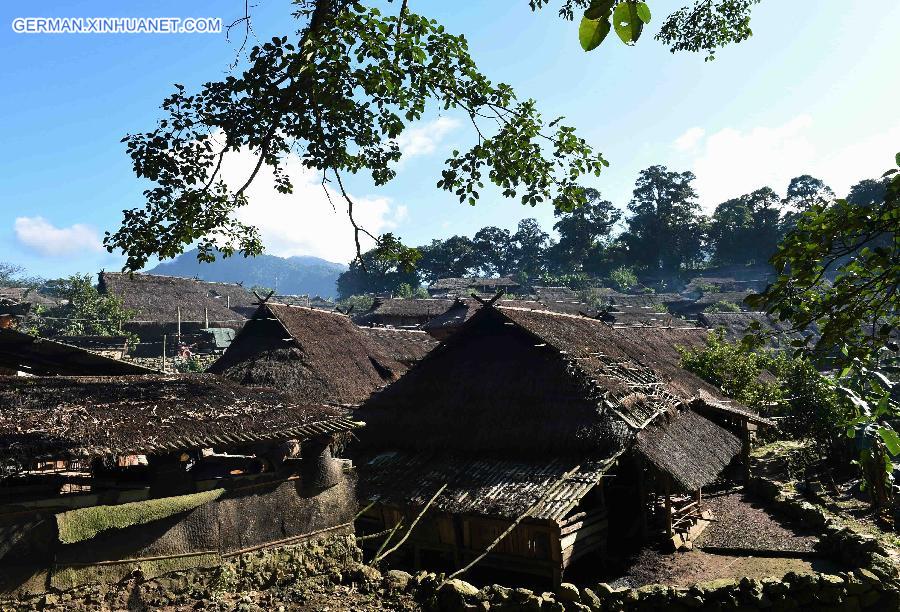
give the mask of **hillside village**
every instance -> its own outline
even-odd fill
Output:
[[[485,0],[91,1],[0,4],[3,138],[0,219],[0,612],[900,612],[900,123],[897,118],[900,5],[896,0],[789,2],[773,0]]]
[[[682,351],[706,349],[710,335],[739,342],[753,321],[770,349],[783,352],[800,334],[762,312],[708,312],[717,296],[739,301],[762,288],[767,278],[750,269],[751,279],[708,275],[691,280],[679,294],[520,285],[508,278],[447,278],[431,285],[428,298],[375,297],[361,313],[320,299],[257,293],[241,286],[154,275],[100,273],[96,289],[121,301],[130,314],[121,331],[130,339],[113,351],[114,337],[39,337],[31,326],[48,299],[38,290],[4,288],[0,331],[2,475],[4,592],[23,605],[49,609],[100,599],[113,607],[125,582],[145,607],[190,605],[194,598],[263,607],[295,597],[308,602],[342,601],[409,609],[648,609],[652,605],[712,605],[793,600],[778,588],[881,610],[898,604],[892,537],[851,530],[854,516],[826,503],[838,489],[801,489],[785,433],[779,431],[780,415],[744,406],[686,368]],[[872,570],[848,567],[847,553],[867,558]]]

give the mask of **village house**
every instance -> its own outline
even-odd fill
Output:
[[[742,450],[742,421],[727,420],[740,408],[727,403],[716,389],[682,368],[676,347],[704,343],[705,329],[629,327],[618,329],[592,318],[494,304],[481,307],[459,330],[416,364],[401,379],[375,395],[355,413],[369,425],[358,452],[361,502],[369,507],[357,523],[358,532],[374,535],[362,541],[372,549],[385,548],[386,533],[396,542],[424,508],[428,510],[397,553],[412,565],[450,571],[476,562],[481,566],[532,574],[555,584],[578,559],[619,557],[653,531],[666,533],[676,547],[692,539],[711,517],[702,506],[701,489],[713,482]]]
[[[134,313],[131,321],[125,324],[124,330],[136,335],[141,341],[135,348],[139,356],[161,356],[163,335],[167,337],[167,352],[174,355],[179,344],[209,344],[209,329],[224,329],[239,330],[255,310],[256,295],[239,284],[207,282],[194,279],[159,275],[100,272],[98,291],[120,298],[126,308]]]
[[[259,385],[276,387],[305,402],[351,405],[361,404],[374,391],[397,379],[409,366],[427,353],[436,344],[426,333],[394,330],[366,331],[353,323],[348,316],[336,312],[266,302],[260,305],[254,315],[244,326],[228,349],[207,371],[245,385]]]
[[[290,546],[309,539],[352,533],[356,505],[354,477],[346,462],[333,458],[333,452],[358,425],[337,408],[299,403],[272,389],[246,388],[206,374],[188,377],[11,377],[0,380],[0,575],[0,593],[64,590],[90,582],[116,582],[138,570],[147,579],[175,570],[215,568],[226,559],[263,548]]]
[[[388,326],[398,328],[417,328],[435,317],[444,313],[454,305],[454,300],[449,298],[442,299],[418,298],[380,298],[376,297],[368,311],[362,313],[352,313],[354,322],[362,326]]]
[[[118,354],[112,356],[101,351],[91,350],[55,339],[43,338],[11,328],[0,329],[0,374],[54,375],[73,376],[108,376],[149,374],[155,371],[137,364],[119,359]]]
[[[505,276],[501,277],[475,277],[445,278],[439,279],[428,287],[429,294],[434,297],[444,297],[467,296],[473,292],[481,294],[495,294],[501,290],[507,293],[515,293],[521,289],[521,284],[510,277]]]

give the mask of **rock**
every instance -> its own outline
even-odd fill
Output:
[[[600,610],[602,606],[602,601],[594,591],[589,588],[583,588],[581,591],[581,595],[580,602],[595,610]]]
[[[581,596],[578,589],[574,584],[568,583],[561,583],[556,592],[556,593],[560,601],[565,602],[580,602]]]
[[[451,579],[438,589],[437,595],[438,605],[439,609],[443,612],[461,612],[467,610],[473,609],[475,599],[479,593],[478,589],[469,583],[458,579]]]
[[[595,591],[601,598],[612,594],[616,591],[609,584],[605,583],[600,583],[595,587]]]
[[[880,578],[871,571],[865,568],[858,568],[854,570],[854,574],[860,578],[863,581],[875,586],[880,586],[881,582]]]
[[[386,572],[383,578],[383,583],[388,590],[401,592],[406,591],[412,578],[411,574],[401,570],[392,569]]]
[[[533,592],[531,590],[524,588],[515,588],[510,595],[512,600],[518,602],[525,602],[529,597],[533,596]]]

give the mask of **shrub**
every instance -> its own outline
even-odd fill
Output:
[[[724,301],[718,301],[713,304],[705,308],[703,312],[714,313],[741,312],[742,310],[740,306],[734,302]]]
[[[632,287],[637,284],[638,280],[633,268],[625,266],[621,266],[610,273],[610,282],[620,291],[627,291]]]

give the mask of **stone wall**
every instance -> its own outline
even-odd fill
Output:
[[[174,571],[159,576],[147,577],[139,569],[116,583],[84,586],[60,592],[56,591],[38,595],[23,595],[19,598],[0,600],[0,610],[154,610],[164,606],[183,606],[198,601],[213,605],[222,594],[246,592],[296,585],[312,584],[323,578],[332,579],[346,575],[348,579],[366,580],[367,568],[361,564],[362,556],[352,534],[319,537],[297,544],[255,551],[228,558],[215,568]]]

